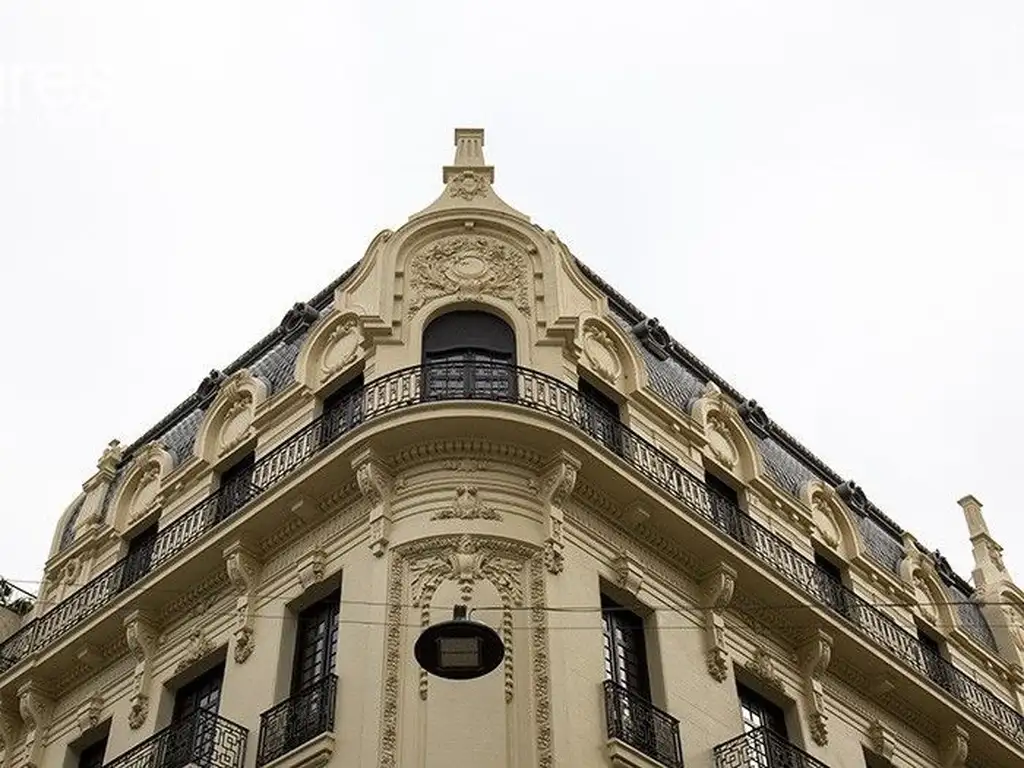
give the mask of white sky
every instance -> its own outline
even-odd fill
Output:
[[[0,315],[5,333],[0,393],[6,412],[0,447],[0,572],[35,591],[54,526],[112,437],[130,443],[195,389],[209,369],[223,367],[275,326],[293,302],[309,298],[359,258],[377,230],[396,227],[438,194],[455,126],[483,126],[501,197],[562,237],[581,258],[845,477],[853,477],[883,510],[970,576],[970,550],[957,498],[977,494],[1010,565],[1024,579],[1024,547],[1017,479],[1024,411],[1018,404],[1024,275],[1024,5],[1018,2],[535,2],[317,2],[108,0],[94,3],[7,2],[0,6]]]

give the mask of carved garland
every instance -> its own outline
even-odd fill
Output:
[[[462,535],[454,546],[420,560],[410,561],[413,606],[421,609],[421,627],[429,626],[432,599],[435,591],[444,581],[453,580],[459,583],[462,601],[469,602],[472,598],[474,582],[484,577],[494,585],[502,599],[502,638],[505,645],[504,671],[505,701],[510,702],[514,695],[513,609],[522,605],[521,564],[513,559],[499,556],[483,547],[480,541],[468,535]],[[420,670],[419,695],[425,701],[428,693],[428,679],[426,671]]]
[[[414,606],[420,608],[421,625],[429,622],[430,602],[437,588],[446,580],[456,580],[460,585],[463,601],[471,599],[474,582],[484,577],[496,587],[503,604],[502,630],[507,649],[505,664],[505,700],[510,703],[514,695],[512,608],[523,604],[522,579],[525,571],[529,572],[532,627],[532,667],[539,768],[552,767],[551,744],[550,671],[547,647],[546,598],[543,557],[531,546],[507,540],[464,535],[460,537],[446,536],[419,541],[394,552],[389,573],[387,619],[385,635],[386,659],[381,716],[379,768],[396,768],[398,757],[398,716],[401,664],[403,576],[408,565]],[[424,700],[427,696],[427,681],[421,676],[419,694]]]

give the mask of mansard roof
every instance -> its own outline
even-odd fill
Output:
[[[650,388],[666,402],[686,413],[710,381],[738,404],[740,414],[759,444],[767,475],[783,490],[796,497],[806,482],[816,479],[836,489],[856,515],[866,549],[881,566],[896,574],[904,554],[903,529],[873,504],[856,484],[838,474],[766,415],[756,401],[745,397],[663,329],[657,319],[643,313],[577,258],[577,267],[607,297],[614,319],[633,341],[648,368]],[[190,455],[204,411],[216,394],[220,380],[245,367],[266,384],[269,396],[292,383],[296,358],[308,328],[331,307],[335,290],[353,275],[361,262],[355,264],[307,302],[294,305],[276,328],[221,371],[212,371],[193,393],[123,452],[116,486],[136,451],[153,440],[160,440],[179,464]],[[483,132],[477,129],[456,129],[456,162],[442,171],[449,194],[445,194],[413,219],[428,213],[474,207],[482,178],[489,208],[527,223],[529,219],[500,200],[490,187],[494,177],[493,167],[485,164],[483,156]],[[984,646],[995,649],[993,634],[972,599],[973,587],[955,572],[936,550],[935,563],[965,629]],[[464,177],[473,177],[475,186],[466,189]]]

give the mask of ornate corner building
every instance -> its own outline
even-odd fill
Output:
[[[211,372],[184,402],[130,447],[112,441],[58,525],[38,601],[24,617],[0,607],[0,768],[255,768],[300,766],[558,768],[601,766],[720,768],[1018,768],[1024,764],[1024,594],[1011,580],[974,497],[961,500],[977,564],[971,586],[873,505],[855,483],[841,478],[572,255],[564,244],[497,197],[480,130],[456,130],[456,161],[443,169],[442,196],[398,229],[375,236],[363,258],[224,370]],[[507,652],[496,671],[458,683],[428,675],[415,664],[412,647],[424,627],[448,618],[459,604],[499,633]]]

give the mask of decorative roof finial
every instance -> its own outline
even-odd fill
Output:
[[[443,181],[446,185],[456,176],[467,171],[475,172],[485,178],[490,185],[494,183],[494,166],[486,166],[483,153],[484,139],[484,128],[456,128],[454,132],[456,151],[453,165],[443,167]]]
[[[979,589],[985,589],[1002,582],[1013,582],[1006,569],[1002,554],[1002,548],[991,535],[983,515],[981,502],[970,494],[957,501],[963,511],[968,528],[975,568],[972,574],[975,587]]]

